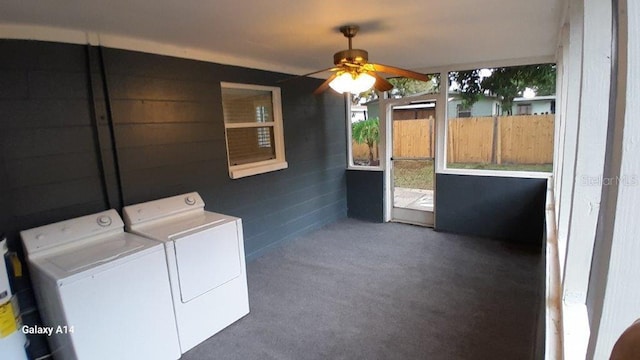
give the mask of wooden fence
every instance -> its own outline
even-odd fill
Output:
[[[545,164],[552,163],[553,149],[554,114],[546,115],[528,115],[489,117],[457,118],[448,119],[447,159],[449,163],[484,163]],[[435,155],[435,141],[434,118],[425,119],[405,120],[393,120],[393,158],[429,158]],[[354,159],[368,159],[367,145],[354,143],[353,148]]]
[[[435,129],[434,125],[435,121],[433,117],[426,119],[404,120],[394,120],[393,125],[393,133],[394,137],[393,146],[393,158],[432,158],[435,153]]]

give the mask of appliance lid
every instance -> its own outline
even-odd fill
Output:
[[[154,251],[164,251],[161,243],[133,234],[122,232],[122,233],[100,238],[71,247],[66,247],[55,252],[50,252],[45,255],[30,259],[31,263],[41,269],[56,281],[73,279],[92,275]]]
[[[52,256],[47,260],[65,272],[72,272],[84,269],[111,261],[140,249],[146,245],[138,239],[128,236],[124,236],[113,240],[90,245]]]
[[[240,219],[235,217],[207,211],[191,214],[188,216],[180,216],[166,219],[162,221],[145,224],[130,227],[134,232],[160,241],[167,242],[172,241],[178,238],[214,227],[220,226],[230,222],[238,221]]]

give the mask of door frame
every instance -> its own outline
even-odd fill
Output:
[[[401,98],[397,99],[381,99],[379,104],[382,123],[384,124],[384,178],[384,222],[393,222],[393,221],[410,223],[423,226],[434,227],[435,221],[435,192],[436,182],[435,180],[438,161],[440,141],[438,136],[441,125],[439,120],[445,110],[445,105],[446,99],[442,101],[442,94],[429,94],[427,95]],[[406,219],[394,219],[393,179],[392,176],[393,134],[393,121],[392,112],[394,106],[409,105],[413,103],[425,101],[433,101],[436,105],[435,109],[436,113],[434,128],[435,143],[434,154],[434,208],[433,212],[424,212],[428,214],[426,220],[419,217],[413,221]],[[413,216],[412,211],[419,211],[417,210],[407,210],[410,212],[405,214],[408,219]]]

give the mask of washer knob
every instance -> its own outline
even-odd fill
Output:
[[[103,216],[98,217],[97,222],[99,226],[106,227],[112,224],[112,220],[109,216],[105,215],[101,215]]]
[[[188,205],[194,205],[196,203],[196,199],[192,196],[187,196],[185,199],[185,203]]]

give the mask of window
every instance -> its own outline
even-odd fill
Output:
[[[453,71],[448,74],[449,81],[446,132],[446,169],[461,169],[465,172],[484,170],[547,172],[552,172],[554,121],[553,109],[555,98],[555,64],[540,64],[534,65]]]
[[[287,168],[288,164],[285,160],[281,110],[280,89],[276,87],[229,83],[221,83],[223,112],[224,114],[225,134],[230,177],[234,179]]]
[[[351,141],[348,146],[350,154],[349,167],[368,167],[379,168],[380,164],[381,144],[380,139],[381,135],[378,114],[378,109],[379,105],[377,100],[365,105],[355,105],[349,102],[347,108],[351,116],[348,117],[348,131]]]
[[[258,146],[262,148],[271,148],[271,142],[270,133],[268,129],[262,128],[258,128]],[[263,123],[267,122],[267,106],[256,106],[256,121]]]
[[[462,104],[457,104],[456,109],[457,107],[457,116],[458,118],[471,117],[471,108],[467,107],[466,109]]]
[[[530,104],[518,104],[517,107],[517,115],[531,115],[532,113],[532,105]]]

